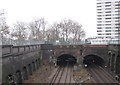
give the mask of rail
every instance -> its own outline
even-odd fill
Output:
[[[50,85],[58,84],[62,83],[66,84],[64,83],[71,83],[72,81],[72,75],[71,75],[73,71],[72,70],[72,66],[66,65],[68,66],[58,67],[51,80],[49,84]]]

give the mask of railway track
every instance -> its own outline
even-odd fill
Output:
[[[106,71],[101,67],[96,65],[91,65],[93,66],[89,66],[87,70],[88,70],[89,74],[90,73],[94,80],[94,83],[105,83],[103,84],[108,83],[117,83],[117,81]]]
[[[68,83],[72,83],[73,82],[72,73],[73,75],[73,70],[72,66],[67,65],[67,66],[62,67],[58,67],[56,71],[51,79],[50,83],[48,84],[50,85],[54,85],[55,84],[59,85],[61,83],[65,83],[63,84]]]

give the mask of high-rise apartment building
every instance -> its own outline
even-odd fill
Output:
[[[100,38],[106,40],[110,39],[114,41],[115,42],[119,40],[120,38],[120,0],[97,0],[97,38]]]

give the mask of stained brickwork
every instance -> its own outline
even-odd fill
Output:
[[[9,45],[5,46],[2,46],[2,56],[1,58],[2,62],[0,62],[2,66],[2,83],[6,83],[10,82],[9,79],[9,78],[13,78],[14,81],[18,83],[21,83],[22,81],[27,79],[29,75],[30,75],[36,70],[41,66],[39,65],[45,64],[49,64],[51,62],[50,59],[53,59],[65,54],[68,54],[74,56],[77,60],[79,63],[79,59],[83,59],[81,58],[90,55],[95,55],[101,57],[106,63],[105,65],[109,68],[114,72],[119,75],[120,73],[120,68],[119,70],[120,62],[120,54],[119,48],[120,46],[112,45],[56,45],[46,44],[42,44],[40,45],[33,45],[17,46],[13,46]]]
[[[30,74],[37,69],[38,69],[39,66],[46,61],[49,61],[49,57],[52,55],[51,50],[51,46],[53,45],[47,45],[41,44],[43,45],[33,45],[17,46],[10,46],[12,45],[8,46],[9,45],[5,46],[2,46],[2,59],[1,57],[2,61],[2,83],[8,83],[11,81],[8,79],[13,78],[14,81],[18,83],[20,83],[24,80],[27,79]]]

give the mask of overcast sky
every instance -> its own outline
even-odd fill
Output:
[[[17,21],[20,21],[29,22],[36,18],[40,18],[43,17],[51,24],[55,22],[55,21],[59,22],[61,20],[65,18],[74,20],[82,24],[83,28],[84,29],[86,33],[86,37],[91,37],[96,35],[96,0],[0,0],[0,9],[5,9],[5,10],[7,13],[7,21],[9,25],[11,25]]]

